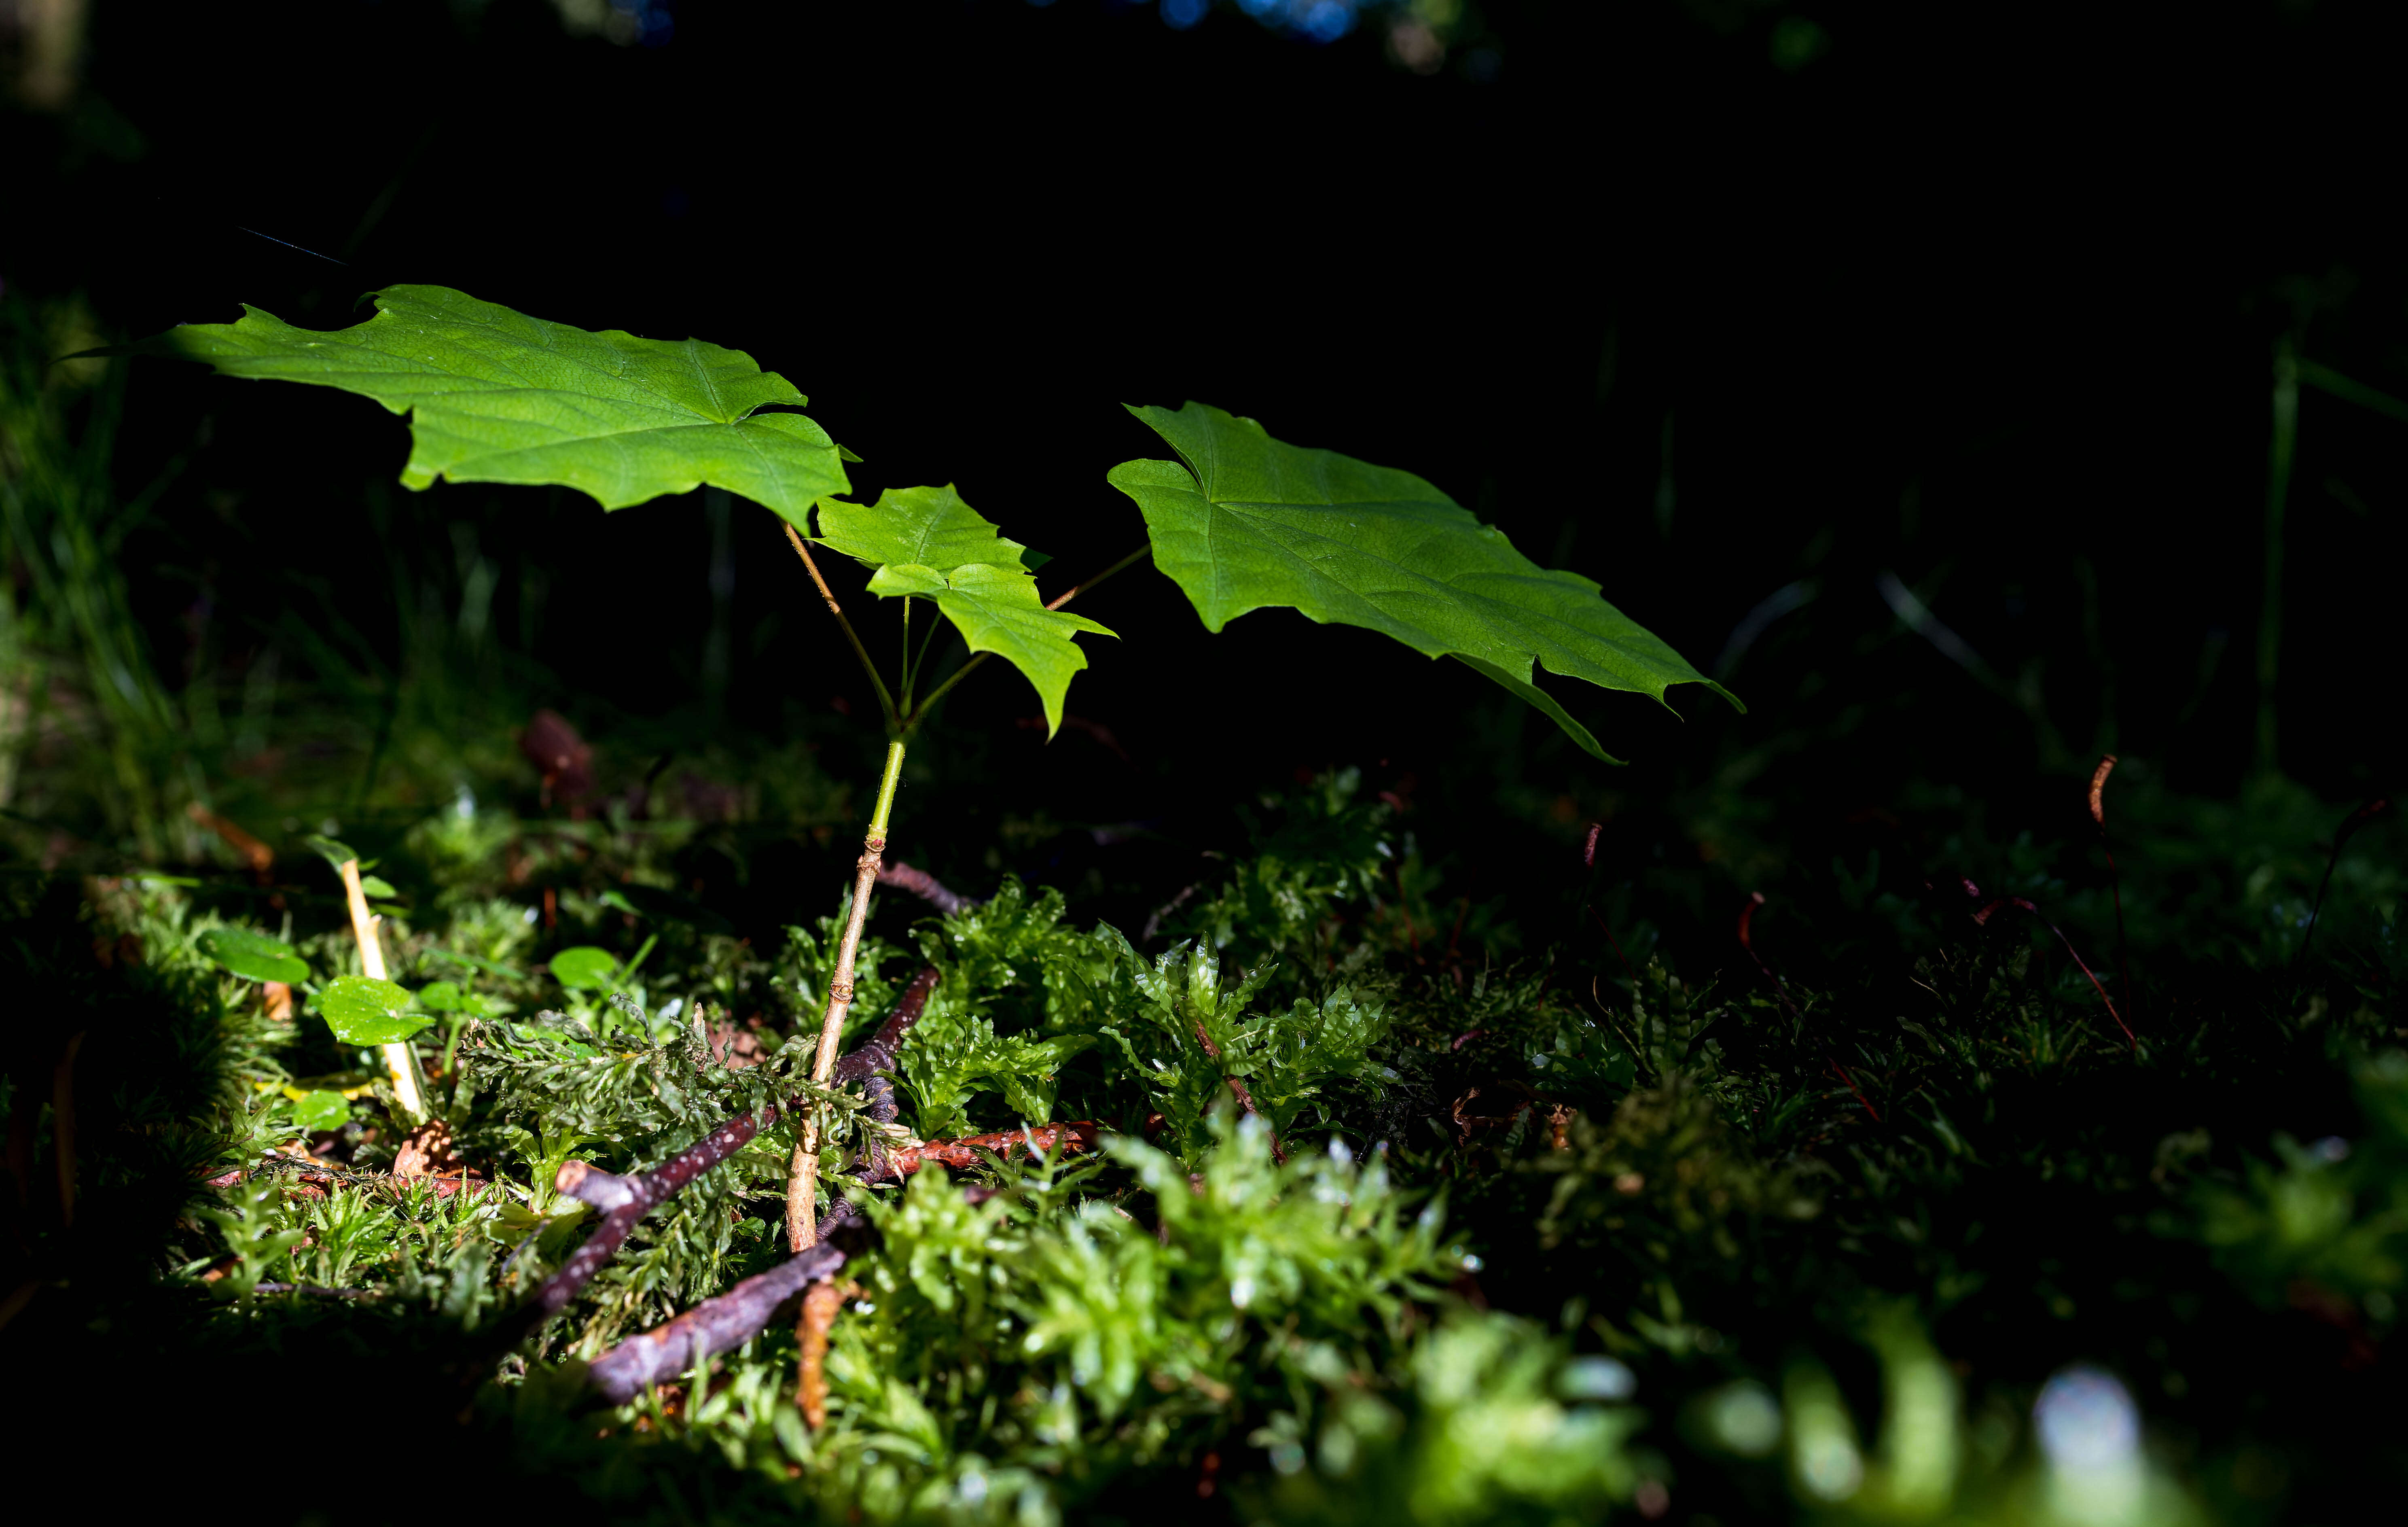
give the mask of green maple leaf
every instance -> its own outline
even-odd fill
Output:
[[[764,371],[745,353],[698,340],[654,341],[614,330],[590,332],[536,319],[442,286],[395,285],[375,293],[375,317],[331,333],[300,329],[249,305],[235,324],[184,324],[125,350],[202,360],[227,375],[328,385],[373,397],[393,412],[411,414],[413,448],[401,481],[419,490],[437,480],[569,486],[589,494],[609,511],[711,484],[756,500],[803,528],[815,497],[848,490],[841,451],[817,424],[799,413],[761,410],[801,407],[807,399],[781,375]]]
[[[1599,584],[1570,572],[1541,569],[1516,551],[1507,538],[1413,474],[1273,439],[1257,422],[1193,401],[1177,410],[1131,406],[1130,411],[1169,442],[1182,461],[1132,460],[1111,470],[1107,480],[1137,501],[1149,526],[1154,563],[1184,590],[1211,631],[1256,608],[1291,606],[1317,623],[1342,623],[1380,631],[1429,656],[1455,656],[1544,712],[1588,753],[1614,763],[1587,730],[1533,682],[1533,665],[1607,688],[1647,694],[1661,703],[1670,684],[1699,682],[1739,706],[1739,701],[1600,597]]]
[[[1003,537],[950,486],[886,489],[874,506],[830,498],[821,502],[817,540],[876,569],[868,586],[878,596],[928,598],[955,626],[973,653],[993,653],[1016,666],[1037,689],[1052,737],[1059,728],[1068,685],[1088,660],[1072,638],[1079,631],[1112,636],[1111,630],[1085,617],[1046,609],[1039,598],[1025,546]]]

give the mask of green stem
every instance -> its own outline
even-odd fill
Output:
[[[905,715],[901,728],[907,735],[924,720],[940,699],[988,659],[991,654],[980,653],[974,655],[915,707]],[[1090,590],[1149,555],[1152,550],[1150,542],[1123,557],[1100,572],[1071,588],[1046,604],[1047,610],[1057,610],[1065,606],[1080,594]]]
[[[882,853],[906,748],[901,741],[889,742],[883,775],[857,868],[852,901],[830,978],[818,1048],[813,1066],[813,1081],[825,1086],[834,1071],[845,1018],[853,1000],[856,952],[866,918],[867,903],[882,863]],[[787,1217],[790,1248],[797,1252],[816,1243],[815,1201],[821,1131],[816,1111],[799,1125],[787,1184]]]
[[[898,696],[897,710],[900,714],[910,714],[913,680],[913,670],[910,634],[912,598],[907,594],[902,600],[901,662],[897,691]]]
[[[921,641],[919,650],[910,666],[910,679],[907,682],[903,711],[907,716],[912,712],[909,691],[925,670],[930,650],[945,625],[942,621],[932,618],[928,624],[927,633]]]
[[[902,730],[902,721],[893,699],[857,634],[844,614],[811,555],[804,540],[790,523],[784,527],[788,538],[805,565],[810,578],[826,606],[840,627],[875,690],[890,732]]]

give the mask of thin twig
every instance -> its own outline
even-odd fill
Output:
[[[1633,984],[1634,1000],[1640,978],[1639,972],[1618,943],[1602,915],[1592,903],[1586,908],[1598,924],[1616,956],[1628,973]]]
[[[538,1320],[561,1310],[617,1252],[634,1227],[649,1211],[737,1153],[781,1116],[781,1104],[772,1104],[725,1119],[696,1143],[650,1172],[625,1176],[607,1173],[581,1160],[564,1163],[555,1180],[556,1190],[603,1210],[603,1221],[540,1289],[531,1305]],[[838,1082],[864,1079],[892,1068],[896,1050],[921,1015],[939,973],[931,967],[914,980],[870,1044],[840,1059],[833,1070]],[[874,1087],[867,1112],[882,1123],[894,1117],[891,1084],[886,1084],[882,1113]],[[791,1114],[799,1099],[782,1105]]]
[[[724,1121],[694,1145],[652,1171],[626,1177],[606,1173],[580,1160],[565,1162],[555,1179],[555,1189],[604,1211],[602,1221],[539,1289],[531,1306],[538,1320],[560,1312],[617,1252],[636,1225],[650,1210],[750,1144],[762,1127],[778,1117],[779,1108],[769,1104],[757,1114],[747,1112]]]
[[[2057,937],[2071,958],[2093,986],[2113,1019],[2126,1035],[2135,1056],[2139,1053],[2137,1036],[2117,1008],[2104,986],[2083,959],[2068,936],[2030,900],[2020,897],[2006,897],[1994,900],[1971,915],[1977,926],[1985,926],[2000,908],[2011,905],[2028,913]],[[1964,882],[1966,888],[1979,894],[1969,880]]]
[[[777,1307],[816,1280],[827,1276],[845,1264],[847,1252],[833,1245],[819,1245],[650,1331],[623,1342],[591,1364],[586,1381],[607,1400],[623,1405],[649,1386],[685,1372],[711,1355],[741,1345],[767,1326]]]
[[[784,526],[787,537],[805,565],[810,578],[826,606],[840,627],[874,688],[889,727],[899,730],[902,721],[894,700],[856,632],[845,615],[808,549],[807,543],[790,522]]]
[[[951,915],[981,903],[948,887],[925,872],[900,861],[884,863],[879,873],[878,885],[903,890],[928,901],[941,914]]]
[[[1597,988],[1598,977],[1592,976],[1592,1000],[1617,1037],[1621,1038],[1629,1049],[1634,1060],[1634,1072],[1643,1079],[1655,1072],[1639,1044],[1615,1018],[1612,1009],[1600,1000]],[[1639,1001],[1634,992],[1634,1009]]]
[[[863,1112],[875,1122],[890,1125],[897,1116],[892,1076],[902,1043],[924,1014],[928,998],[940,978],[937,969],[929,966],[914,978],[875,1035],[867,1043],[838,1059],[830,1078],[838,1086],[859,1081],[867,1102]],[[885,1175],[883,1145],[874,1137],[865,1142],[861,1159],[867,1180],[879,1180]]]
[[[1243,1079],[1235,1075],[1224,1075],[1226,1086],[1246,1115],[1262,1117]],[[1192,1021],[1192,1028],[1207,1058],[1217,1066],[1221,1059],[1221,1049],[1211,1038],[1200,1021]],[[1284,1165],[1287,1161],[1287,1154],[1266,1116],[1264,1120],[1275,1163]]]
[[[2350,838],[2370,820],[2388,810],[2392,804],[2387,798],[2379,798],[2361,806],[2350,814],[2337,830],[2326,871],[2320,882],[2300,953],[2295,957],[2293,967],[2295,972],[2305,960],[2320,916],[2321,908],[2344,848]]]
[[[1095,1150],[1100,1145],[1102,1126],[1091,1119],[1021,1126],[1014,1130],[898,1148],[884,1159],[888,1173],[896,1177],[909,1175],[932,1163],[961,1171],[977,1165],[983,1151],[1010,1160],[1015,1151],[1025,1149],[1031,1154],[1050,1153],[1057,1149],[1072,1155]]]

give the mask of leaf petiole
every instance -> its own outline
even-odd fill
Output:
[[[972,655],[967,662],[906,714],[901,725],[906,735],[926,717],[939,699],[994,655],[982,652]],[[1111,577],[1148,556],[1154,549],[1149,541],[1093,576],[1047,602],[1044,608],[1050,611],[1061,609],[1082,593],[1091,590]]]
[[[893,699],[854,629],[845,615],[812,557],[804,540],[789,521],[784,526],[785,533],[806,568],[823,600],[844,632],[862,667],[874,687],[889,729],[895,731],[902,730],[902,722]]]

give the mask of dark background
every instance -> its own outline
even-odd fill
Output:
[[[974,505],[1075,577],[1137,544],[1140,521],[1102,473],[1161,447],[1117,405],[1201,398],[1262,419],[1276,435],[1422,472],[1546,563],[1576,569],[1753,707],[1675,690],[1683,723],[1633,696],[1566,695],[1629,771],[1595,766],[1469,671],[1272,611],[1209,638],[1167,581],[1140,570],[1079,606],[1113,627],[1068,700],[1129,756],[1072,728],[1040,754],[1025,686],[1000,672],[963,690],[923,764],[973,792],[1074,822],[1165,821],[1188,801],[1336,762],[1419,780],[1423,801],[1474,814],[1502,802],[1558,830],[1741,769],[1752,789],[1840,817],[1932,779],[1997,796],[2004,828],[2068,826],[2095,750],[2116,748],[2186,790],[2230,792],[2252,771],[2272,360],[2279,341],[2378,389],[2408,393],[2396,175],[2362,167],[2396,135],[2400,30],[2388,7],[2301,4],[2184,7],[1486,4],[1437,73],[1399,68],[1371,22],[1326,47],[1279,36],[1226,7],[1174,31],[1150,7],[949,0],[772,7],[683,0],[647,45],[572,35],[550,5],[98,6],[75,105],[9,118],[3,277],[14,292],[84,296],[103,339],[236,316],[237,301],[331,328],[380,282],[440,282],[560,322],[742,347],[812,396],[811,412],[864,458],[857,487],[955,481]],[[236,686],[281,621],[346,626],[362,667],[408,682],[397,624],[415,599],[452,608],[474,554],[491,559],[512,696],[568,711],[619,773],[730,737],[815,738],[833,774],[869,769],[868,699],[765,512],[738,504],[718,557],[735,580],[713,657],[712,524],[699,496],[605,515],[575,496],[479,486],[393,489],[406,430],[358,398],[145,361],[133,371],[117,469],[128,496],[174,467],[121,561],[161,672]],[[2279,768],[2337,801],[2389,785],[2403,424],[2308,390],[2289,503]],[[1903,627],[1875,586],[1892,570],[1983,657],[1988,683]],[[1813,598],[1732,653],[1748,612],[1799,580]]]

